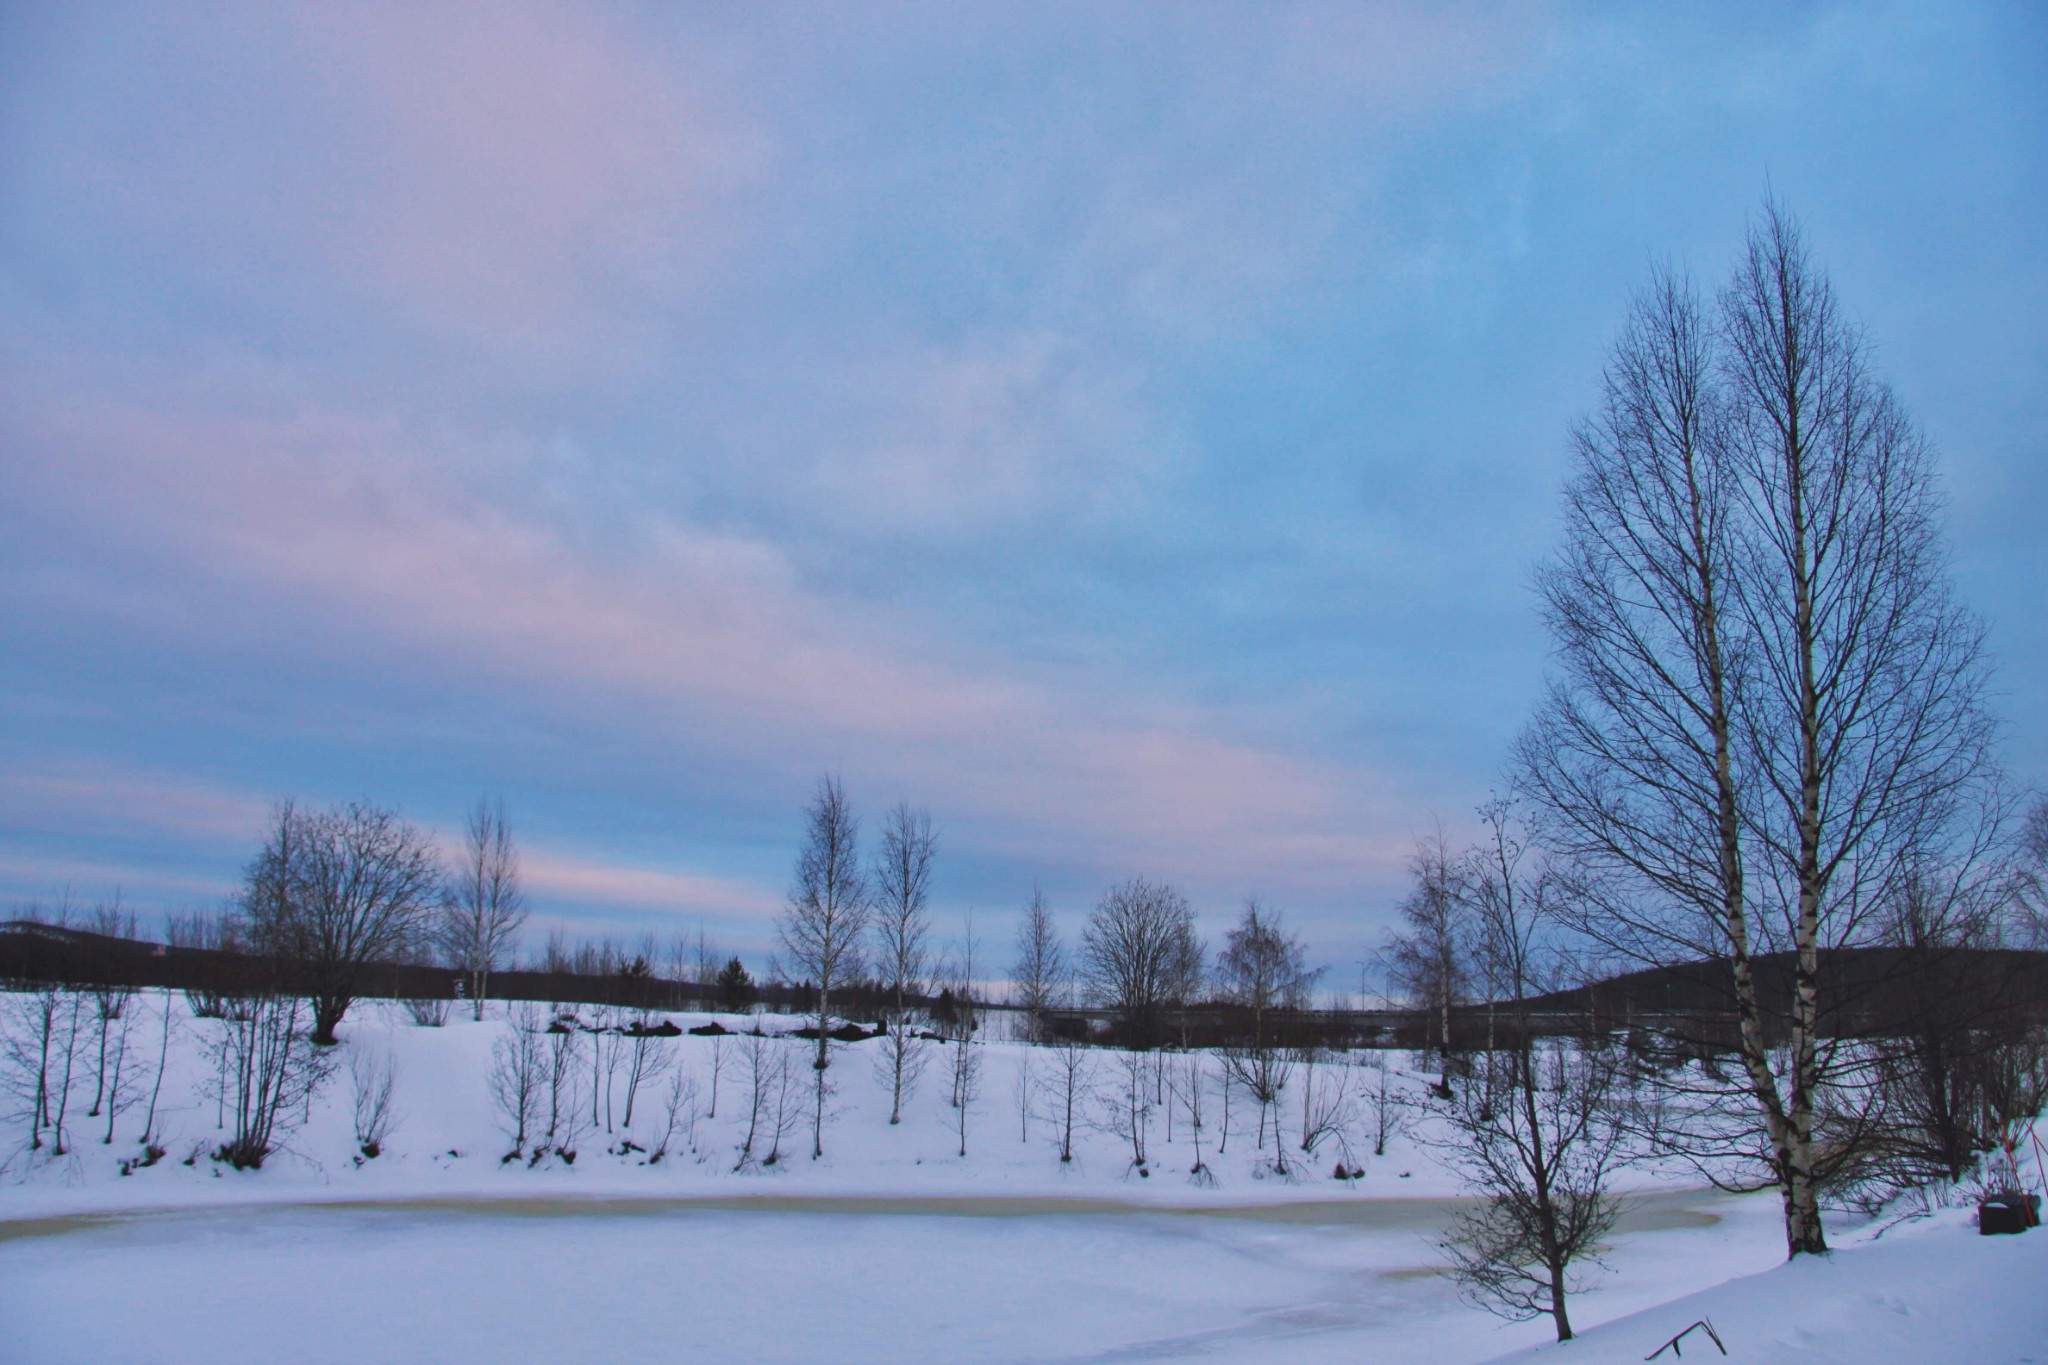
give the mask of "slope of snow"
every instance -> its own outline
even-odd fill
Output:
[[[1710,1321],[1733,1361],[1863,1365],[1873,1362],[2048,1362],[2048,1233],[2038,1229],[2023,1236],[1979,1236],[1969,1211],[1949,1210],[1921,1223],[1894,1229],[1875,1242],[1850,1241],[1823,1258],[1805,1258],[1715,1286],[1595,1327],[1569,1343],[1553,1343],[1507,1357],[1522,1362],[1638,1362],[1696,1320]],[[1681,1344],[1686,1359],[1720,1359],[1704,1331],[1695,1331]]]
[[[1028,1123],[1020,1120],[1017,1089],[1022,1068],[1044,1077],[1050,1066],[1044,1051],[1006,1042],[981,1045],[982,1085],[969,1114],[968,1155],[962,1159],[943,1049],[932,1044],[927,1068],[898,1125],[888,1124],[889,1096],[875,1072],[879,1043],[835,1047],[830,1075],[835,1090],[822,1160],[811,1160],[808,1124],[787,1136],[775,1167],[734,1171],[748,1116],[739,1038],[726,1039],[715,1116],[699,1121],[694,1150],[651,1165],[641,1153],[615,1151],[627,1138],[649,1147],[665,1081],[639,1094],[632,1130],[623,1125],[624,1079],[614,1085],[611,1133],[602,1120],[578,1140],[576,1162],[500,1163],[511,1144],[487,1092],[493,1042],[509,1031],[501,1005],[481,1025],[455,1015],[444,1028],[417,1028],[389,1002],[360,1001],[341,1026],[336,1069],[286,1148],[256,1172],[234,1172],[208,1159],[222,1138],[203,1045],[218,1024],[189,1016],[176,996],[170,1002],[179,1019],[158,1118],[166,1159],[121,1178],[120,1162],[134,1156],[142,1106],[123,1113],[114,1145],[101,1144],[105,1122],[73,1117],[71,1154],[59,1160],[26,1160],[24,1123],[0,1121],[0,1157],[14,1153],[0,1179],[0,1218],[173,1204],[459,1195],[628,1196],[791,1194],[1095,1197],[1154,1205],[1452,1196],[1458,1185],[1417,1142],[1399,1138],[1382,1159],[1354,1140],[1351,1159],[1367,1172],[1358,1182],[1332,1179],[1338,1149],[1327,1145],[1311,1163],[1291,1144],[1294,1178],[1273,1178],[1257,1154],[1254,1115],[1236,1102],[1227,1151],[1216,1152],[1220,1110],[1211,1067],[1202,1155],[1216,1177],[1213,1188],[1190,1179],[1197,1149],[1178,1108],[1170,1131],[1162,1108],[1152,1119],[1148,1174],[1134,1172],[1126,1142],[1088,1123],[1076,1128],[1076,1162],[1061,1164],[1045,1096],[1034,1099]],[[358,1160],[348,1063],[358,1052],[395,1062],[397,1124],[378,1159]],[[686,1034],[667,1042],[709,1105],[714,1041]],[[130,1046],[154,1060],[157,995],[151,994]],[[789,1041],[799,1086],[810,1083],[809,1044]],[[760,1024],[771,1032],[799,1027],[802,1019],[767,1015]],[[1092,1056],[1098,1087],[1111,1082],[1109,1054]],[[590,1101],[587,1036],[580,1105],[587,1121]],[[705,1023],[709,1015],[669,1015],[684,1029]],[[728,1028],[754,1028],[751,1017],[721,1016]],[[1423,1078],[1403,1075],[1401,1085],[1419,1094]],[[1299,1113],[1289,1112],[1282,1124],[1298,1137]]]

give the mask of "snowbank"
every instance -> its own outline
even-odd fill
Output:
[[[2048,1230],[2013,1236],[1979,1236],[1972,1211],[1949,1210],[1921,1222],[1894,1228],[1875,1241],[1849,1240],[1825,1258],[1802,1258],[1596,1326],[1569,1343],[1553,1343],[1505,1358],[1533,1362],[1638,1362],[1695,1321],[1709,1320],[1733,1360],[1745,1362],[1800,1362],[1804,1365],[1869,1365],[1873,1362],[2016,1362],[2048,1359]],[[1685,1359],[1720,1359],[1705,1331],[1695,1331],[1682,1343]]]

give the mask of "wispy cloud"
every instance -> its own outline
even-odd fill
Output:
[[[755,885],[734,879],[602,862],[563,854],[538,845],[521,853],[521,872],[527,886],[537,895],[572,905],[662,912],[663,916],[701,918],[715,923],[748,923],[756,929],[781,907],[781,897]]]
[[[260,830],[269,808],[267,802],[175,773],[124,769],[88,759],[64,759],[39,770],[15,770],[0,775],[0,829],[46,833],[64,832],[89,836],[140,832],[194,836],[207,841],[247,844]]]
[[[47,505],[64,493],[87,501],[98,528],[261,602],[306,601],[353,633],[392,641],[420,666],[453,675],[483,670],[492,687],[613,714],[669,743],[685,734],[794,775],[841,763],[926,798],[968,822],[1016,825],[1067,850],[1092,849],[1103,862],[1199,868],[1219,876],[1301,876],[1293,862],[1310,846],[1320,853],[1319,879],[1356,878],[1379,858],[1373,840],[1353,837],[1361,794],[1346,774],[1282,748],[1232,737],[1228,715],[1143,693],[1112,698],[1003,654],[961,658],[899,622],[806,585],[774,545],[659,523],[628,549],[591,556],[539,523],[466,489],[344,417],[302,412],[282,421],[121,408],[104,395],[88,403],[62,400],[47,439],[71,452],[38,491]]]

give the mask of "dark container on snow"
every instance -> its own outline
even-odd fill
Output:
[[[1979,1229],[1981,1235],[2018,1234],[2038,1224],[2041,1198],[2038,1194],[1999,1194],[1982,1199],[1979,1204]]]

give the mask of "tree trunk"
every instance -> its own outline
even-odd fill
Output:
[[[335,1046],[338,1041],[336,1030],[351,1002],[350,997],[339,995],[320,995],[313,998],[314,1019],[311,1041],[318,1046]]]
[[[813,1116],[814,1144],[812,1156],[814,1160],[822,1158],[822,1126],[826,1097],[826,1074],[829,1063],[828,1004],[827,988],[821,979],[818,996],[818,1025],[817,1056],[814,1064],[815,1076],[815,1099]]]
[[[1549,1266],[1551,1285],[1551,1315],[1555,1324],[1556,1339],[1561,1342],[1572,1340],[1573,1332],[1567,1312],[1565,1282],[1565,1267],[1561,1260],[1553,1259]]]

